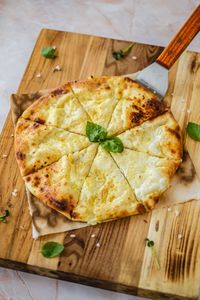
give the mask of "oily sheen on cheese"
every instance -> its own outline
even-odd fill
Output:
[[[40,98],[27,109],[18,120],[15,133],[15,146],[16,158],[22,175],[28,190],[46,205],[56,210],[72,221],[80,221],[92,224],[122,217],[143,213],[153,208],[161,196],[170,185],[170,181],[181,162],[182,150],[182,136],[178,125],[171,113],[156,97],[154,93],[146,89],[131,79],[118,76],[104,76],[102,77],[92,77],[84,81],[69,82]],[[107,129],[108,135],[119,137],[125,147],[122,153],[114,153],[105,151],[99,143],[91,143],[86,134],[86,125],[88,121],[102,126]]]

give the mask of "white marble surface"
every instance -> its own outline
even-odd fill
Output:
[[[170,40],[196,6],[200,3],[199,0],[59,0],[55,1],[51,0],[0,0],[0,35],[1,47],[0,64],[1,68],[0,77],[0,97],[1,101],[0,118],[0,130],[6,118],[9,108],[9,97],[10,93],[15,92],[21,79],[36,39],[41,28],[45,27],[76,32],[94,34],[102,36],[141,42],[165,46]],[[3,269],[0,269],[0,300],[27,300],[31,299],[38,300],[66,300],[70,299],[77,300],[104,300],[109,300],[113,299],[120,300],[127,300],[140,299],[137,297],[129,296],[61,281],[45,278],[39,276]],[[198,35],[189,47],[190,50],[196,51],[200,51],[200,35]]]

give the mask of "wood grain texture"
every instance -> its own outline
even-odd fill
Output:
[[[179,217],[175,217],[174,210],[171,214],[164,208],[146,214],[59,234],[47,236],[33,241],[31,235],[31,219],[29,215],[24,186],[15,161],[13,146],[13,127],[10,114],[9,114],[1,136],[0,147],[0,155],[7,154],[8,158],[0,160],[0,168],[1,177],[0,186],[0,209],[9,207],[11,215],[7,224],[0,223],[0,265],[6,267],[48,276],[127,293],[161,299],[194,299],[198,296],[200,263],[199,223],[200,205],[195,201],[178,205],[177,209],[181,212]],[[115,61],[112,56],[112,51],[121,49],[130,43],[90,36],[45,29],[41,32],[20,85],[18,92],[23,93],[54,87],[69,80],[84,78],[88,76],[105,74],[110,75],[129,74],[139,70],[156,60],[162,50],[162,48],[134,43],[131,53],[123,60]],[[200,105],[198,100],[200,89],[199,83],[200,73],[200,54],[185,52],[170,72],[170,87],[165,100],[169,104],[180,125],[184,128],[188,120],[200,122]],[[56,240],[64,243],[65,249],[61,256],[50,260],[42,257],[40,253],[41,246],[45,241]],[[155,263],[145,244],[145,237],[154,238],[161,263],[161,270],[157,270]],[[200,176],[200,159],[198,154],[200,150],[200,143],[195,143],[187,137],[186,144]],[[49,45],[54,45],[58,46],[59,56],[54,60],[47,60],[40,55],[41,48]],[[59,64],[62,68],[62,72],[53,72],[53,68]],[[16,198],[12,196],[12,192],[15,187],[19,192]],[[183,238],[179,240],[177,234],[183,233]],[[35,77],[37,73],[42,73],[40,78]],[[75,238],[69,236],[73,233],[77,234]],[[98,241],[101,247],[95,247]],[[90,236],[95,233],[94,239]],[[136,56],[136,61],[131,57]],[[191,110],[190,115],[186,110]]]
[[[169,45],[168,45],[157,59],[156,61],[163,66],[168,69],[172,68],[171,67],[190,43],[200,30],[200,6],[199,4],[193,13],[185,23],[176,35],[172,40]]]

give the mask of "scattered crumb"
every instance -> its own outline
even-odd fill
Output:
[[[75,238],[77,236],[74,234],[70,234],[70,238]]]
[[[187,109],[187,113],[190,114],[191,112],[191,110]]]
[[[146,223],[148,223],[148,221],[144,219],[142,220]]]
[[[25,228],[23,227],[25,226],[21,225],[18,227],[23,230]]]
[[[35,77],[40,78],[41,77],[41,73],[39,73],[35,75],[37,76]]]
[[[11,137],[14,137],[14,134],[11,134]]]
[[[3,154],[2,157],[3,158],[7,158],[9,156],[7,154]]]
[[[178,239],[182,239],[183,237],[183,235],[182,234],[178,234]]]
[[[18,191],[16,187],[13,191],[15,193],[19,192]]]
[[[91,238],[94,238],[96,235],[95,234],[91,234]]]
[[[54,49],[54,51],[57,47],[55,45],[51,47]]]
[[[63,69],[59,66],[61,65],[56,65],[54,69],[53,68],[53,72],[60,71]]]
[[[176,210],[175,209],[175,214],[177,218],[180,214],[180,211]]]
[[[137,57],[136,56],[132,56],[133,61],[134,60],[137,60]]]
[[[17,197],[17,193],[14,191],[13,190],[12,195],[13,197]]]
[[[154,89],[153,93],[156,94],[156,91]]]
[[[172,211],[172,209],[170,207],[166,210],[168,210],[168,212]]]
[[[100,243],[98,242],[96,245],[96,247],[100,247]]]

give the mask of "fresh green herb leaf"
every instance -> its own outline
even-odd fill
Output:
[[[147,238],[145,240],[147,247],[149,247],[151,251],[152,255],[154,258],[156,262],[158,270],[160,270],[160,261],[155,248],[155,244],[154,241]]]
[[[122,141],[117,137],[112,137],[110,138],[109,138],[104,141],[103,141],[100,143],[101,145],[106,151],[116,153],[121,153],[124,149],[124,147]]]
[[[44,57],[49,59],[53,59],[57,56],[56,53],[56,48],[54,47],[46,47],[42,49],[41,52],[42,56],[44,56]]]
[[[112,54],[113,57],[117,60],[119,60],[123,58],[129,53],[133,46],[133,43],[131,44],[127,47],[123,49],[121,49],[118,51],[114,51]]]
[[[0,216],[0,221],[4,223],[7,223],[7,218],[10,214],[9,210],[5,210],[5,213],[4,214]]]
[[[99,125],[91,122],[87,122],[86,129],[86,134],[90,141],[93,142],[99,142],[105,140],[107,137],[107,133],[106,129]]]
[[[148,247],[153,247],[154,245],[154,241],[152,240],[148,240],[150,239],[146,238],[146,242]]]
[[[189,122],[187,126],[187,132],[188,134],[193,140],[200,141],[200,125],[195,123]]]
[[[51,258],[58,256],[63,252],[64,248],[65,247],[61,244],[56,242],[51,241],[53,242],[48,242],[43,245],[41,251],[41,252],[44,257]]]

